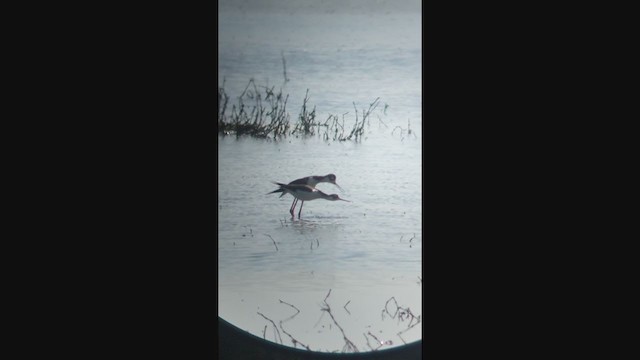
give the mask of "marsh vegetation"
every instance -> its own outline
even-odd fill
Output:
[[[353,105],[355,118],[351,117],[345,123],[345,118],[350,112],[340,115],[330,114],[323,120],[317,119],[316,106],[310,104],[309,90],[306,91],[301,108],[293,124],[287,106],[290,95],[283,93],[282,89],[276,90],[274,86],[258,86],[252,78],[234,103],[222,84],[218,89],[218,131],[222,136],[233,135],[237,137],[246,136],[276,140],[280,140],[289,136],[317,136],[326,141],[362,141],[365,133],[365,125],[370,126],[370,119],[380,103],[380,97],[376,98],[365,108],[359,109],[354,101]],[[389,106],[385,104],[384,111],[380,111],[384,117]],[[387,126],[377,114],[380,123]]]

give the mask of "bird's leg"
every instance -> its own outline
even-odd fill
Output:
[[[292,219],[294,216],[294,212],[296,204],[298,199],[296,198],[294,198],[294,200],[290,209],[290,214],[292,215]]]
[[[304,199],[301,203],[301,208],[300,206],[298,217],[300,218],[301,211],[304,203]]]

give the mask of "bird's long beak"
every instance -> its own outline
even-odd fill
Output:
[[[341,191],[344,191],[337,183],[333,182],[334,185],[338,187]]]
[[[339,198],[338,200],[346,201],[347,202],[352,202],[350,201],[345,199]]]

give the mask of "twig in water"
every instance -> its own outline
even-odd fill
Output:
[[[279,251],[276,243],[274,239],[268,234],[263,234],[267,236],[272,240],[274,245],[276,249],[276,251]]]
[[[363,333],[363,335],[365,338],[367,342],[367,346],[373,351],[374,349],[370,346],[369,341],[369,340],[366,334]]]
[[[417,318],[417,322],[414,324],[410,326],[406,329],[397,333],[398,337],[406,344],[406,341],[401,337],[401,333],[402,334],[406,332],[417,325],[421,322],[421,316],[418,316]],[[412,319],[413,321],[413,318]],[[410,323],[411,325],[411,322]]]
[[[329,296],[331,292],[331,289],[330,289],[327,295],[324,300],[324,301],[326,304],[326,300]]]
[[[395,318],[400,308],[398,305],[396,300],[395,297],[391,297],[385,304],[385,309],[384,307],[383,312],[387,312],[391,317],[391,318]],[[396,309],[393,315],[389,312],[387,306],[390,301],[393,300],[395,304],[396,308]]]
[[[280,339],[280,344],[282,344],[282,340],[278,329],[274,322],[270,319],[263,315],[262,313],[258,312],[256,313],[272,323],[274,327],[274,338],[276,343],[279,337]],[[276,336],[277,334],[277,338]]]
[[[303,344],[303,343],[296,339],[285,330],[282,325],[283,321],[280,321],[280,327],[283,332],[290,337],[292,342],[294,346],[294,348],[299,344],[303,347],[310,351],[312,351],[311,350],[308,345]]]
[[[397,336],[402,340],[405,345],[406,343],[406,341],[402,338],[401,333],[398,333]]]
[[[342,350],[344,352],[348,351],[355,352],[359,352],[356,346],[347,337],[343,329],[337,322],[332,313],[329,305],[326,301],[330,294],[331,290],[330,289],[327,295],[324,300],[324,304],[327,308],[321,308],[321,310],[327,312],[333,321],[333,322],[340,330],[343,336],[344,342],[345,340],[345,345]]]
[[[383,316],[385,311],[393,318],[398,317],[398,322],[404,321],[409,319],[409,323],[407,329],[404,330],[397,333],[398,337],[406,344],[406,342],[400,335],[414,327],[421,322],[421,317],[419,316],[416,317],[411,311],[410,308],[403,308],[399,306],[395,298],[391,297],[385,304],[385,308],[382,311]],[[392,315],[388,310],[387,306],[392,299],[396,307],[396,311]],[[414,320],[416,321],[414,325]]]
[[[284,333],[290,337],[295,347],[299,344],[304,347],[308,350],[311,351],[311,350],[308,345],[303,344],[303,343],[296,339],[283,328],[283,322],[287,321],[291,319],[297,315],[300,311],[298,308],[293,305],[279,299],[280,303],[282,303],[288,305],[296,310],[297,312],[290,317],[284,320],[281,320],[279,324],[280,324],[280,328]]]
[[[414,132],[413,133],[410,127],[410,121],[408,118],[408,133],[409,135],[413,134],[413,135],[416,140],[417,138]]]
[[[349,314],[350,316],[351,314],[350,313],[346,307],[350,302],[350,299],[343,307]]]
[[[390,340],[384,341],[380,341],[376,336],[369,331],[367,334],[368,335],[372,337],[376,340],[376,342],[378,345],[376,349],[371,349],[373,350],[377,350],[381,347],[385,345],[391,345],[394,343]],[[369,342],[367,337],[367,343],[369,346],[370,348]]]
[[[288,82],[289,82],[289,80],[286,73],[286,61],[284,56],[284,52],[282,51],[281,50],[281,54],[283,65],[283,72],[285,83]]]
[[[376,115],[379,121],[379,123],[383,124],[387,129],[388,127],[382,120],[379,115]]]
[[[285,319],[285,321],[290,319],[296,316],[301,311],[298,308],[293,305],[283,301],[279,299],[280,303],[282,303],[288,305],[296,310],[297,312],[289,318]]]
[[[319,319],[313,327],[313,328],[317,327],[317,326],[322,319],[323,315],[324,317],[324,312],[322,312],[320,317]]]

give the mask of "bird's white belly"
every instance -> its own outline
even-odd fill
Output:
[[[301,200],[305,201],[309,201],[314,200],[318,198],[318,195],[313,192],[300,192],[293,194],[295,193],[290,192],[293,196]]]

